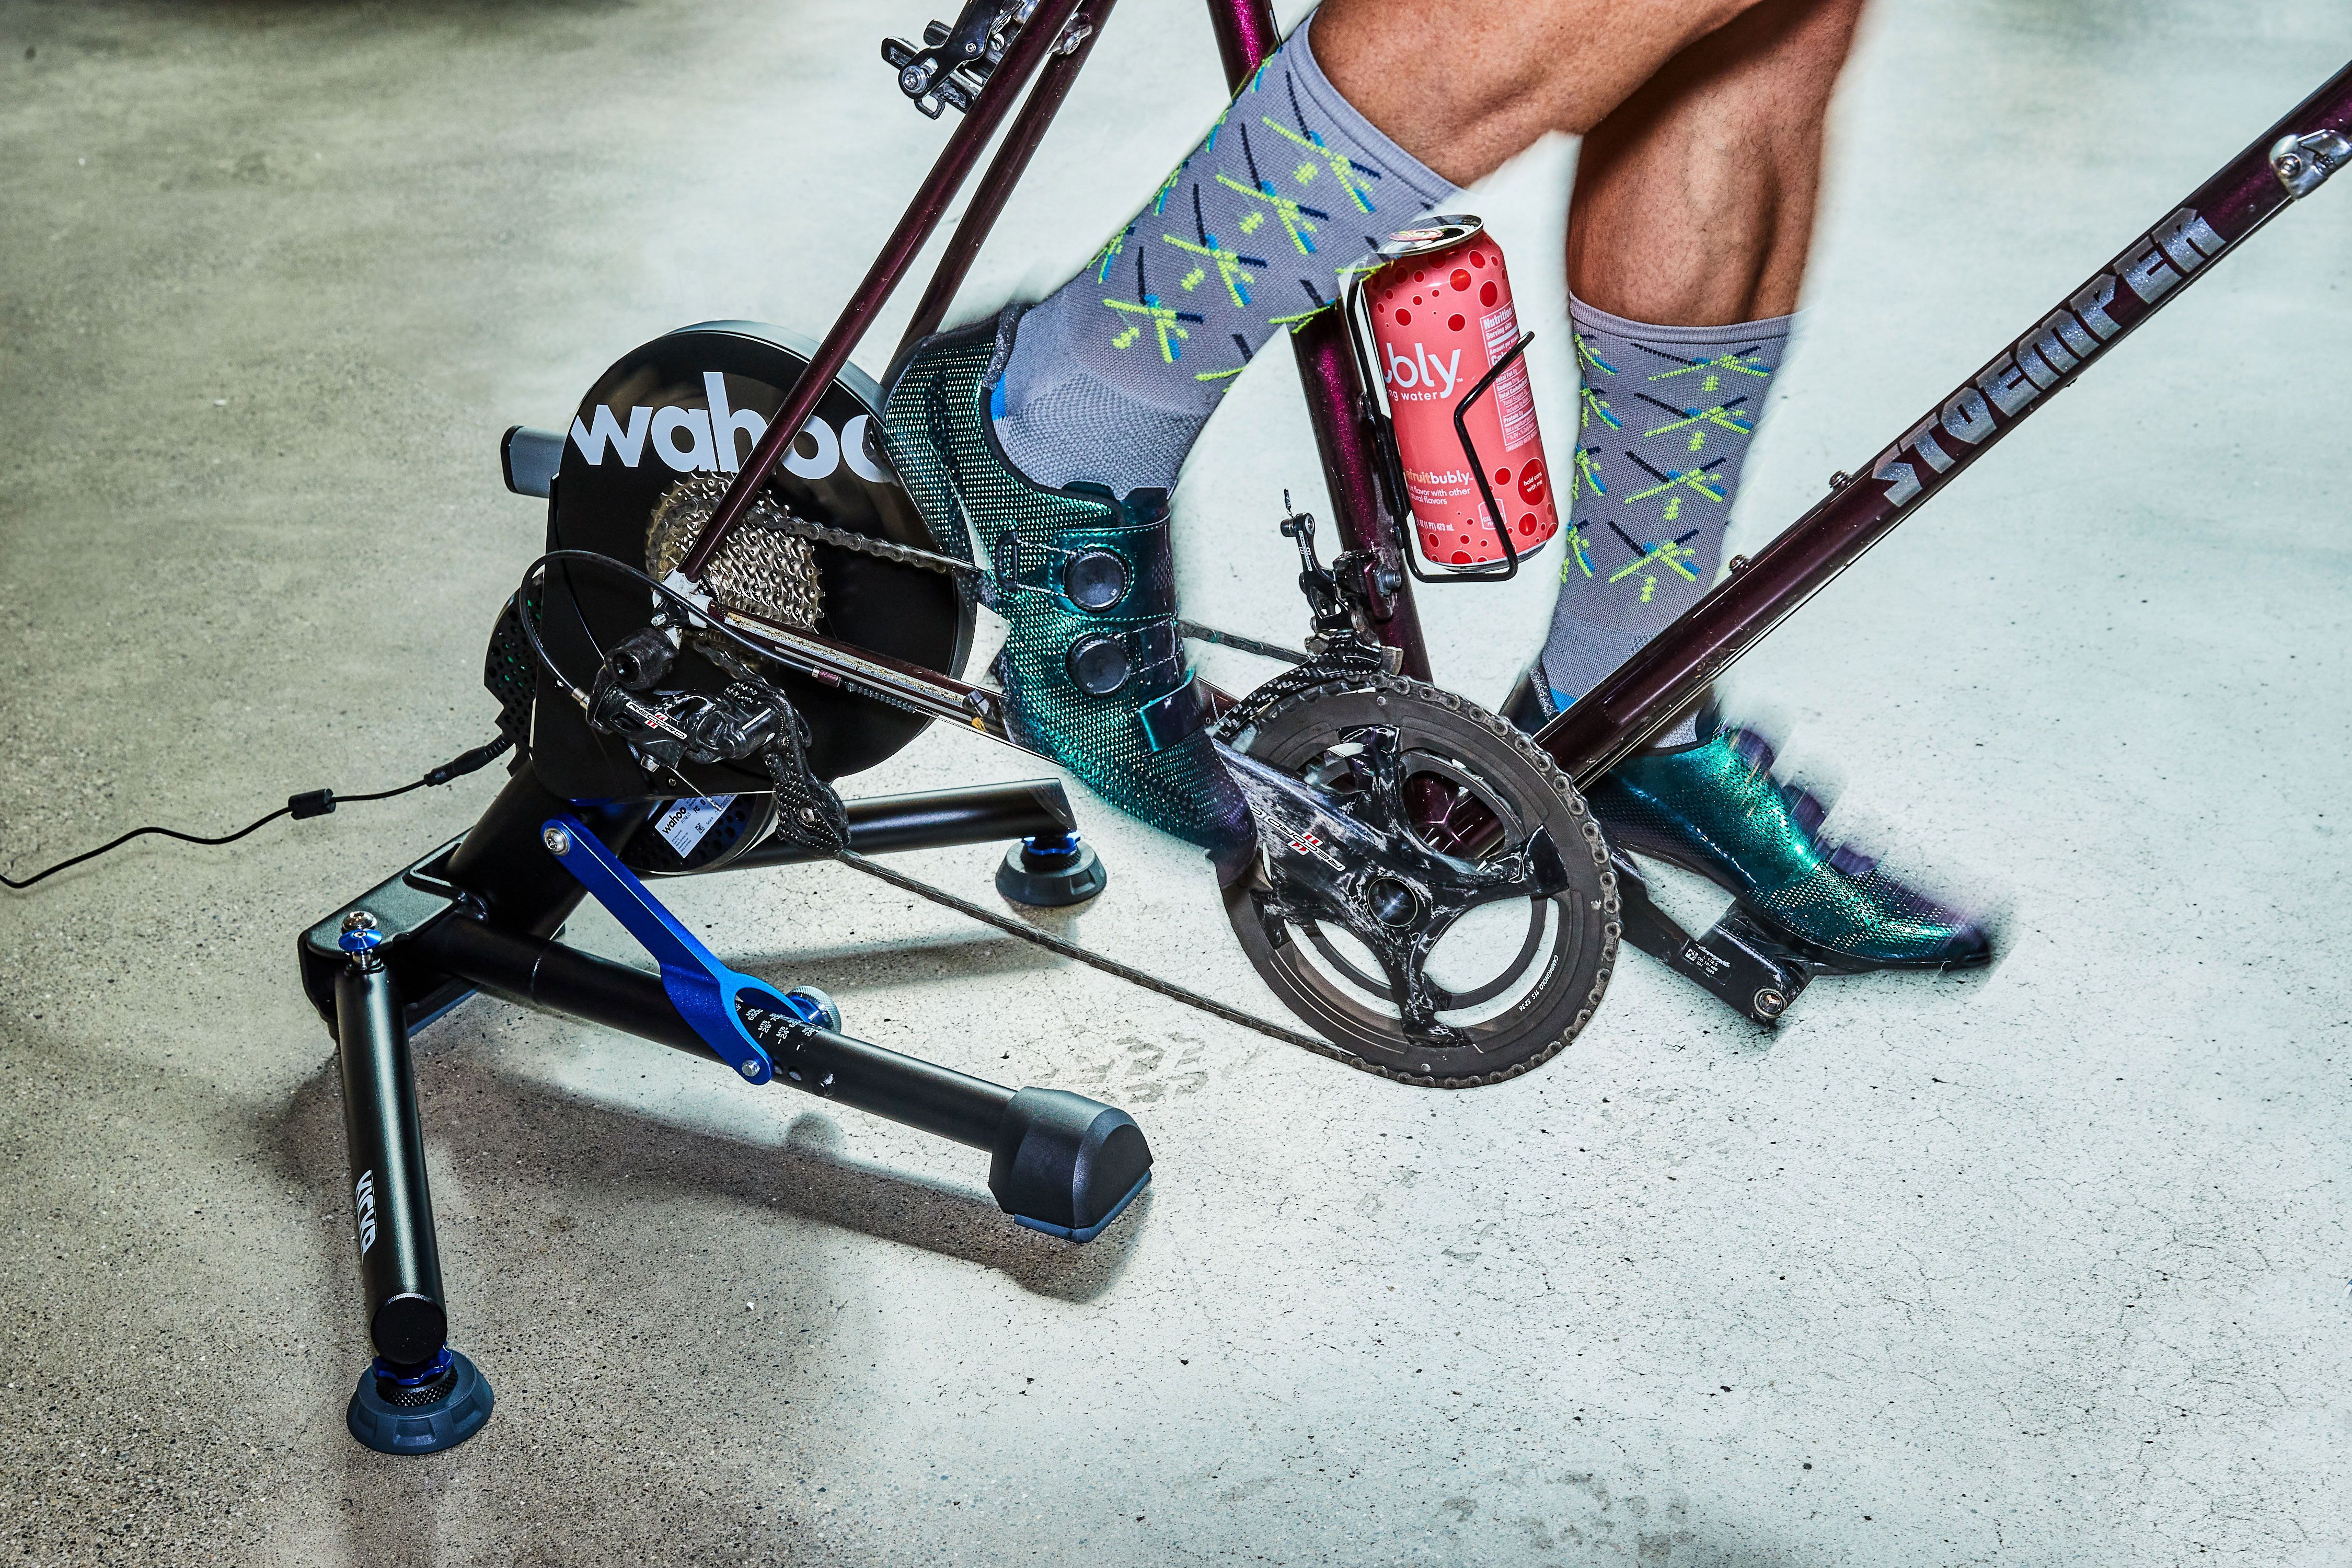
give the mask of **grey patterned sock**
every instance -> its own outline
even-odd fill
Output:
[[[1583,695],[1694,603],[1715,581],[1738,476],[1773,373],[1780,367],[1794,316],[1721,327],[1653,327],[1597,310],[1570,295],[1570,317],[1581,379],[1573,500],[1562,577],[1537,683],[1555,713]],[[1658,742],[1680,744],[1696,737],[1688,716]]]
[[[997,435],[1007,457],[1032,482],[1053,489],[1087,479],[1122,496],[1140,487],[1172,488],[1185,456],[1231,381],[1276,331],[1338,298],[1345,268],[1412,218],[1459,192],[1390,141],[1332,89],[1308,47],[1312,15],[1259,70],[1140,212],[1104,246],[1087,268],[1021,319],[1014,348],[991,405]]]

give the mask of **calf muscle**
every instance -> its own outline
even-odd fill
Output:
[[[1685,48],[1748,10],[1758,0],[1429,0],[1405,6],[1390,0],[1325,0],[1313,19],[1314,51],[1334,85],[1374,124],[1435,171],[1462,184],[1484,175],[1549,132],[1588,132]]]

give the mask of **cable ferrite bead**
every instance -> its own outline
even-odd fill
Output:
[[[337,804],[331,789],[321,788],[291,795],[288,800],[288,811],[293,820],[301,820],[331,814],[336,809]]]

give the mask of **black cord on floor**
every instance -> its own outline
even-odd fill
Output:
[[[287,805],[233,832],[220,837],[195,836],[156,825],[138,827],[100,847],[59,862],[21,881],[0,873],[0,885],[17,890],[26,889],[56,874],[104,855],[134,839],[152,835],[198,846],[220,846],[236,842],[282,816],[299,820],[331,814],[339,805],[390,799],[421,788],[442,785],[481,768],[510,748],[511,739],[503,735],[490,742],[462,753],[408,784],[381,792],[338,796],[330,789],[312,790],[289,796]]]

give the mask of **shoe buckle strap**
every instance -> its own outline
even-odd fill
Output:
[[[999,590],[1044,595],[1064,611],[1082,616],[1107,616],[1124,609],[1128,615],[1150,612],[1144,606],[1131,603],[1139,584],[1139,570],[1129,552],[1103,543],[1088,543],[1074,549],[1024,538],[1017,531],[1008,531],[997,540],[993,552],[994,574]]]
[[[1163,696],[1139,707],[1136,716],[1147,748],[1153,752],[1167,751],[1209,727],[1213,715],[1207,697],[1196,675],[1188,674],[1181,684]]]

